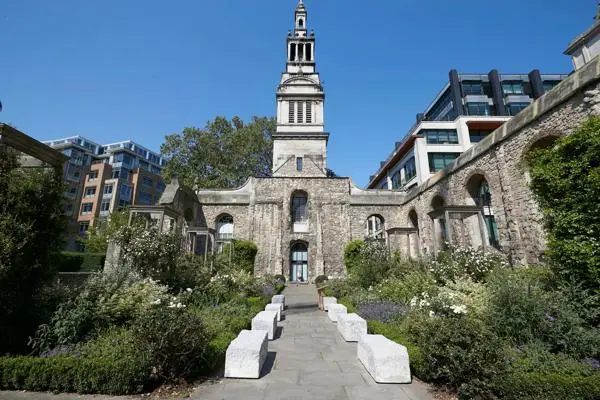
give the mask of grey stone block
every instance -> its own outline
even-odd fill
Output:
[[[367,325],[366,321],[355,313],[349,314],[338,314],[338,319],[337,324],[338,330],[341,334],[345,341],[350,342],[357,342],[361,336],[367,334]]]
[[[328,315],[331,321],[336,322],[338,321],[339,317],[339,315],[343,314],[347,314],[347,307],[341,304],[331,304],[328,311]]]
[[[406,347],[399,344],[389,339],[382,335],[370,335],[366,334],[359,337],[357,348],[357,356],[366,369],[376,382],[381,383],[411,383],[411,376],[408,353]]]
[[[277,312],[273,311],[260,311],[252,320],[251,327],[252,325],[252,330],[263,330],[268,332],[268,339],[273,341],[277,325]]]
[[[272,311],[277,313],[277,321],[281,321],[281,317],[283,306],[283,304],[279,304],[272,303],[265,305],[265,311]]]
[[[267,357],[268,351],[267,331],[263,330],[242,330],[236,339],[231,342],[226,352],[225,369],[225,378],[245,378],[258,379],[264,363]]]
[[[337,298],[333,297],[323,297],[323,303],[325,311],[328,311],[329,305],[332,304],[337,304]]]
[[[285,307],[285,296],[283,295],[273,295],[271,303],[279,304],[277,303],[283,304],[284,309]]]

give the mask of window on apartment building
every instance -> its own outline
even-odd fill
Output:
[[[72,187],[69,189],[69,193],[74,194],[78,193],[77,192],[77,187]]]
[[[129,185],[125,184],[121,184],[119,190],[119,197],[121,200],[125,200],[129,202],[131,200],[132,192],[132,187]]]
[[[448,165],[452,164],[456,158],[461,154],[459,153],[428,153],[429,164],[430,172],[434,173],[443,169]]]
[[[306,118],[305,122],[308,123],[312,123],[312,103],[309,101],[307,101],[306,104]]]
[[[158,174],[156,175],[160,174],[161,171],[160,168],[153,166],[151,166],[150,171],[154,174]]]
[[[140,161],[139,164],[140,169],[142,169],[146,171],[149,171],[150,169],[150,164],[146,162]]]
[[[143,177],[142,179],[142,183],[144,186],[151,187],[153,186],[153,179],[152,179],[148,177]]]
[[[83,215],[90,214],[92,211],[93,207],[93,203],[83,203],[81,207],[81,214]]]
[[[89,230],[90,223],[86,221],[84,222],[80,222],[79,225],[79,233],[82,234],[83,234]]]
[[[502,83],[502,88],[504,95],[520,95],[524,94],[524,87],[522,82],[520,81],[505,81],[503,82]]]
[[[159,193],[160,192],[164,191],[165,187],[165,184],[166,183],[158,181],[160,182],[157,182],[156,189]]]
[[[119,203],[119,208],[123,208],[129,205],[130,203],[130,201],[123,199],[119,199],[118,205]]]
[[[98,172],[97,170],[95,171],[91,171],[87,174],[88,180],[98,179]]]
[[[123,152],[119,152],[114,155],[114,162],[120,162],[127,165],[131,165],[133,161],[133,160],[132,156],[128,154]]]
[[[111,184],[109,185],[105,185],[104,188],[103,193],[104,195],[108,195],[113,193],[113,185]]]
[[[95,186],[93,187],[86,187],[84,192],[84,196],[87,198],[88,197],[94,197],[96,193],[96,188]]]
[[[511,103],[509,104],[508,105],[508,109],[509,115],[514,116],[529,106],[529,103]]]
[[[466,105],[466,109],[467,115],[474,116],[487,116],[491,115],[490,108],[488,103],[467,103]]]
[[[110,210],[110,201],[108,200],[104,201],[103,200],[100,207],[100,211],[102,212],[105,212]]]
[[[138,198],[138,203],[144,205],[151,205],[152,203],[152,196],[150,193],[144,192],[143,191],[139,193]]]
[[[289,104],[289,114],[288,123],[292,124],[293,123],[295,122],[295,107],[296,103],[294,101],[290,101]]]
[[[296,168],[299,172],[303,170],[303,158],[301,157],[296,157]]]
[[[73,176],[76,178],[79,178],[80,176],[80,172],[76,170],[76,171],[73,172]]]
[[[413,156],[412,158],[408,160],[406,164],[403,166],[404,172],[405,170],[404,176],[404,180],[403,184],[408,182],[413,179],[416,175],[416,168],[415,159]]]
[[[543,88],[545,93],[546,93],[552,89],[562,81],[556,80],[546,80],[544,81],[543,82]]]
[[[125,169],[122,169],[120,172],[119,177],[120,179],[125,180],[129,180],[130,175],[130,171]]]
[[[479,130],[469,130],[469,134],[470,142],[473,143],[477,143],[479,142],[491,133],[491,131]]]
[[[401,186],[401,175],[400,170],[397,170],[392,176],[392,189],[399,189]]]
[[[303,123],[304,121],[304,102],[297,102],[297,110],[296,123]]]
[[[118,170],[113,170],[112,177],[114,179],[118,179],[120,175],[120,170],[116,169]]]
[[[462,81],[463,96],[470,95],[482,95],[483,93],[483,87],[481,82],[479,81]]]
[[[428,144],[459,144],[458,138],[457,131],[448,129],[440,129],[436,130],[433,129],[421,130],[421,134],[422,132],[426,138]]]

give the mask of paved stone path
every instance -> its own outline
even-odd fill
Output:
[[[280,331],[275,340],[269,342],[269,356],[260,380],[247,380],[227,379],[203,385],[191,395],[193,399],[204,400],[239,399],[249,400],[296,399],[317,400],[321,399],[338,400],[368,399],[429,400],[434,398],[426,384],[416,381],[409,385],[376,384],[356,356],[356,343],[347,343],[341,337],[335,324],[330,321],[326,313],[318,311],[316,303],[316,289],[312,286],[288,287],[285,291],[287,307],[284,320],[278,323]]]

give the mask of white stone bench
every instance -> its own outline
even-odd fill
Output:
[[[267,331],[257,330],[242,330],[236,339],[232,341],[226,351],[225,370],[225,378],[251,378],[256,379],[260,378],[260,374],[268,353]]]
[[[268,332],[268,339],[273,341],[277,325],[277,312],[273,311],[261,311],[253,318],[251,324],[252,330],[263,330]]]
[[[265,311],[272,311],[277,313],[277,321],[281,321],[281,317],[283,308],[283,304],[279,303],[279,304],[270,303],[272,304],[267,304],[265,307]]]
[[[283,304],[283,308],[285,308],[285,296],[280,294],[281,295],[274,295],[272,298],[271,303],[272,303],[279,304],[277,303]]]
[[[333,304],[337,304],[337,298],[333,297],[323,297],[323,304],[325,311],[328,311],[329,307],[329,305]]]
[[[347,314],[347,307],[341,304],[331,304],[328,311],[328,315],[331,321],[336,322],[338,321],[339,317],[339,315],[343,314]]]
[[[389,339],[382,335],[364,335],[359,338],[357,348],[357,356],[366,369],[377,383],[411,383],[411,376],[408,353],[406,347],[399,344]]]
[[[355,313],[349,314],[338,314],[338,322],[337,320],[338,329],[345,341],[350,342],[357,342],[361,335],[367,335],[367,325],[366,321]]]

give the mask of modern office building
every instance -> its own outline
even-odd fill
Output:
[[[132,141],[126,141],[104,145],[101,145],[81,136],[76,136],[43,142],[70,157],[64,170],[64,178],[67,185],[65,196],[69,199],[65,211],[71,218],[79,234],[83,234],[99,219],[105,218],[112,212],[128,205],[151,205],[157,202],[164,189],[165,185],[160,173],[166,162],[160,155]]]
[[[538,69],[526,74],[501,74],[495,69],[486,74],[463,74],[451,69],[448,82],[425,111],[417,115],[416,122],[402,139],[395,144],[395,148],[386,161],[381,162],[379,170],[369,178],[368,189],[407,190],[426,181],[429,177],[451,163],[460,155],[529,105],[534,100],[541,96],[568,76],[564,74],[541,74]]]

